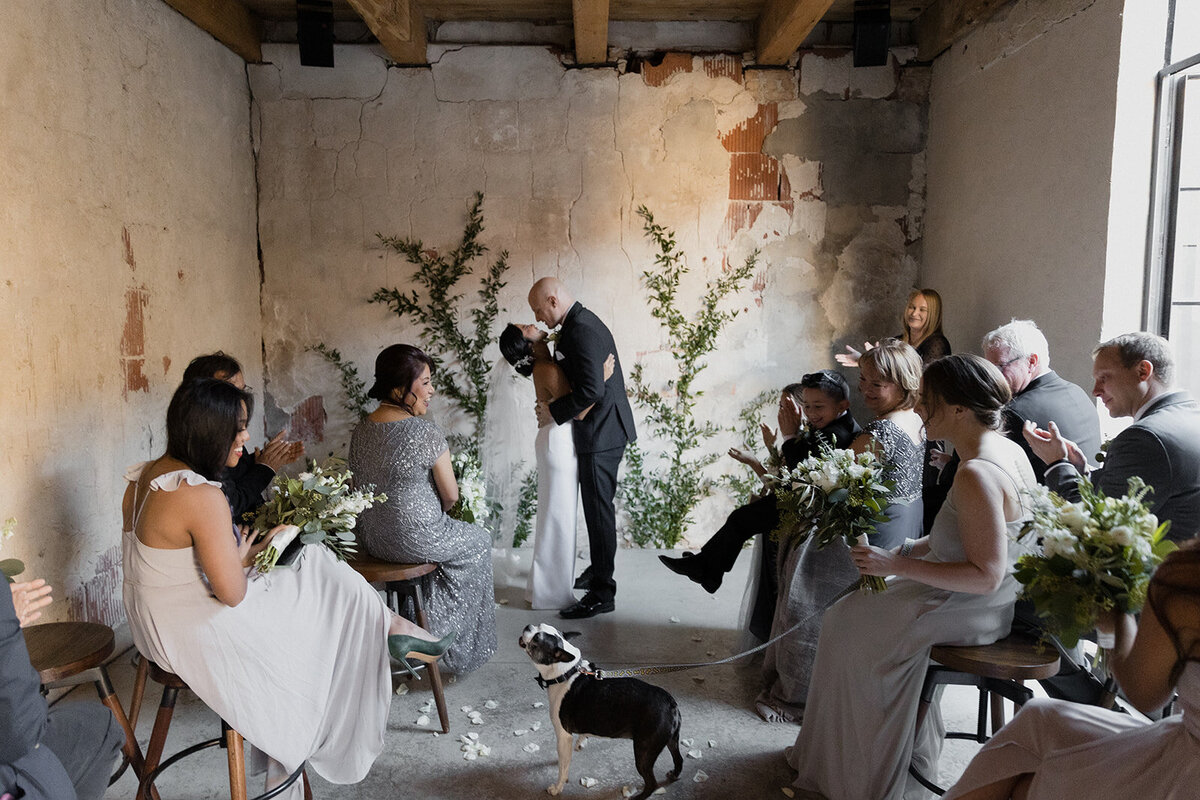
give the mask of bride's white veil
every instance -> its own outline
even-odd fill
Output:
[[[535,467],[535,440],[538,430],[534,409],[535,398],[532,380],[518,374],[506,360],[500,358],[490,372],[487,396],[487,410],[480,442],[481,461],[490,496],[501,503],[500,530],[496,545],[505,548],[511,546],[521,485],[525,475]]]

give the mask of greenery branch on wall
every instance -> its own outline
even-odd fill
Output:
[[[623,508],[629,516],[633,541],[642,546],[673,547],[682,540],[698,502],[711,492],[711,482],[702,471],[719,457],[703,446],[725,428],[713,422],[695,418],[695,404],[704,393],[693,386],[707,365],[707,357],[716,349],[718,336],[738,312],[720,309],[722,300],[741,289],[756,268],[758,251],[751,253],[743,264],[707,281],[698,311],[690,318],[680,309],[680,280],[688,270],[672,231],[656,223],[645,205],[636,210],[644,223],[644,232],[657,248],[654,269],[642,272],[642,282],[649,296],[651,312],[665,331],[674,366],[674,375],[661,386],[650,386],[639,361],[630,372],[633,400],[645,413],[651,440],[667,445],[661,456],[649,456],[635,443],[628,448],[625,473],[619,488]]]

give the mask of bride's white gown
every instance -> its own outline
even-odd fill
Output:
[[[535,451],[538,480],[538,496],[533,559],[526,590],[526,599],[534,610],[566,608],[575,602],[573,591],[576,542],[578,470],[571,423],[561,425],[550,424],[539,428],[535,442]]]

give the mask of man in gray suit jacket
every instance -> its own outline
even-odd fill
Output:
[[[1102,468],[1090,473],[1095,486],[1111,497],[1126,493],[1128,477],[1139,476],[1154,490],[1148,497],[1152,513],[1172,523],[1168,538],[1181,543],[1200,533],[1200,408],[1185,390],[1172,390],[1174,364],[1169,342],[1150,333],[1139,332],[1122,335],[1098,345],[1093,354],[1094,395],[1100,398],[1113,418],[1131,416],[1135,422],[1109,443]],[[1085,454],[1077,444],[1064,437],[1053,422],[1047,430],[1027,423],[1024,434],[1033,452],[1046,463],[1046,485],[1068,498],[1078,497],[1076,481],[1087,469]]]
[[[95,702],[64,703],[49,711],[40,690],[39,679],[30,662],[13,593],[0,581],[0,796],[38,800],[101,800],[107,787],[109,775],[125,737],[109,709]]]
[[[1047,428],[1051,421],[1056,423],[1061,436],[1076,443],[1088,462],[1095,463],[1100,444],[1100,428],[1095,405],[1084,389],[1062,378],[1050,368],[1049,348],[1046,338],[1033,321],[1015,319],[983,336],[982,354],[1001,371],[1012,391],[1012,399],[1004,410],[1004,434],[1023,448],[1029,457],[1035,476],[1039,483],[1045,483],[1046,464],[1033,453],[1023,434],[1024,423],[1030,421],[1040,428]]]

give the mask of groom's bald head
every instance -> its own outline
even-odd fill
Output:
[[[535,282],[529,293],[528,302],[537,319],[551,329],[561,324],[572,305],[574,300],[566,286],[557,277],[544,277]]]

